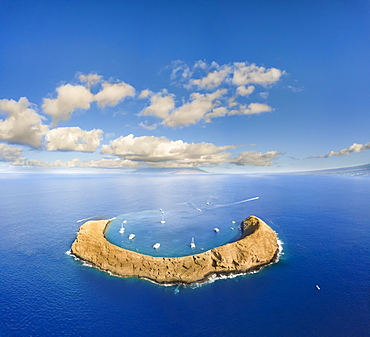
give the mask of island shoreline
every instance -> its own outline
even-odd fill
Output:
[[[281,245],[279,245],[276,233],[265,223],[255,216],[251,216],[241,222],[242,232],[241,237],[237,241],[220,246],[198,254],[178,257],[156,257],[135,252],[114,245],[107,240],[105,232],[111,220],[89,221],[80,227],[76,239],[73,243],[70,252],[74,257],[93,267],[117,277],[135,277],[152,282],[159,285],[171,286],[180,285],[198,285],[211,282],[217,279],[229,278],[256,272],[267,266],[277,262],[281,253]]]

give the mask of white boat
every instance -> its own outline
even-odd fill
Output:
[[[232,224],[235,224],[235,221],[232,221]]]
[[[320,285],[316,285],[316,287],[319,291],[320,290],[322,289],[318,286]]]
[[[130,234],[128,238],[129,240],[133,240],[134,239],[136,235],[134,234]]]
[[[194,238],[193,236],[190,244],[190,246],[192,249],[196,247],[194,240]]]
[[[164,224],[165,222],[165,220],[163,215],[162,213],[162,217],[160,223]]]
[[[217,228],[214,228],[214,231],[217,233],[220,231],[219,228],[215,227]]]
[[[119,231],[120,234],[123,234],[125,231],[124,224],[128,223],[127,222],[127,220],[123,220],[125,221],[122,221],[121,227]]]
[[[155,243],[152,247],[155,249],[159,249],[160,247],[160,243]]]

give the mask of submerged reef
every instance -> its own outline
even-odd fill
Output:
[[[159,284],[183,284],[187,285],[206,282],[212,278],[256,271],[263,267],[276,261],[278,256],[279,250],[276,233],[262,220],[254,216],[250,216],[241,223],[242,234],[239,240],[209,250],[198,254],[179,257],[155,257],[124,249],[108,242],[104,234],[110,220],[89,221],[82,225],[71,248],[71,253],[78,258],[102,270],[121,277],[136,277],[149,280]]]

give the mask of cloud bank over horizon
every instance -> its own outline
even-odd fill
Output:
[[[164,136],[144,135],[134,136],[133,129],[145,130],[157,133],[161,130],[189,128],[196,126],[205,128],[216,119],[223,121],[237,117],[244,118],[274,112],[274,108],[266,103],[270,89],[287,73],[283,70],[259,66],[245,62],[237,62],[220,65],[215,62],[196,61],[191,67],[182,61],[175,61],[164,70],[170,71],[170,78],[174,91],[170,92],[168,88],[157,90],[146,89],[138,90],[126,82],[114,79],[104,80],[103,76],[96,73],[77,73],[75,82],[62,84],[57,87],[54,94],[49,94],[42,98],[41,110],[24,96],[18,99],[0,99],[0,128],[0,157],[0,161],[11,165],[52,168],[59,167],[84,167],[129,168],[143,166],[164,167],[187,167],[232,165],[236,167],[245,166],[271,167],[283,152],[277,149],[269,149],[264,152],[252,151],[236,151],[244,146],[239,144],[217,145],[211,142],[189,142],[179,139],[172,140]],[[107,116],[115,109],[123,109],[131,104],[132,108],[126,112],[132,120],[137,120],[136,124],[127,126],[131,131],[120,134],[108,142],[107,138],[111,138],[110,133],[105,131],[103,125],[98,124],[89,129],[72,124],[75,118],[89,120],[91,113],[99,113]],[[50,162],[38,159],[28,159],[22,153],[28,149],[36,150],[40,153],[77,152],[95,155],[92,160],[84,160],[77,158],[63,161],[59,159]],[[355,143],[347,149],[321,156],[315,158],[326,158],[360,152],[370,148],[370,143],[363,145]],[[58,126],[61,122],[73,126]]]
[[[359,153],[364,151],[368,149],[370,149],[370,142],[366,144],[360,144],[354,143],[350,146],[337,152],[335,151],[331,151],[327,154],[326,154],[319,156],[311,157],[314,158],[329,158],[335,156],[345,156],[349,155],[353,153]]]
[[[265,90],[283,76],[285,72],[275,68],[268,69],[244,62],[220,65],[215,62],[208,64],[204,61],[197,61],[191,67],[180,61],[175,61],[168,67],[171,71],[170,78],[175,87],[182,87],[186,90],[179,96],[165,88],[157,92],[147,89],[137,92],[134,86],[122,81],[111,79],[107,82],[101,74],[93,73],[86,74],[76,73],[76,83],[65,83],[58,86],[54,93],[42,98],[41,110],[24,96],[17,101],[9,99],[0,99],[0,112],[6,116],[0,120],[0,140],[8,144],[1,144],[0,153],[0,160],[17,166],[60,167],[105,167],[110,168],[135,167],[143,165],[162,167],[178,167],[215,166],[225,164],[264,166],[273,164],[268,153],[257,155],[253,152],[245,152],[235,157],[229,152],[240,146],[232,145],[218,146],[212,143],[188,143],[182,140],[171,140],[165,137],[147,136],[135,137],[133,133],[122,135],[106,144],[101,144],[104,140],[104,130],[98,125],[93,129],[85,130],[78,126],[58,126],[59,123],[72,121],[75,114],[89,118],[89,110],[94,109],[114,108],[129,98],[134,102],[148,103],[136,114],[138,120],[137,126],[147,130],[156,131],[159,126],[169,128],[188,127],[199,123],[208,124],[216,118],[238,115],[255,115],[265,112],[270,112],[274,109],[263,102],[247,102],[248,97],[256,90],[254,85],[260,85]],[[24,148],[11,144],[19,145],[43,152],[78,152],[93,153],[108,157],[87,161],[83,161],[78,158],[66,161],[56,160],[51,163],[41,160],[28,159],[22,155]],[[142,118],[150,118],[143,121],[138,121]]]

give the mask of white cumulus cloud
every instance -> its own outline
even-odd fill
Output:
[[[272,164],[272,160],[277,157],[281,153],[277,151],[269,151],[265,153],[258,152],[254,151],[246,151],[241,153],[236,157],[229,162],[237,165],[241,165],[266,166],[271,166]]]
[[[171,67],[170,65],[169,68],[172,68],[170,79],[173,80],[177,79],[181,82],[187,82],[191,77],[193,73],[193,72],[189,66],[182,61],[180,60],[175,60],[177,61],[172,61]]]
[[[48,127],[42,124],[43,117],[36,113],[34,109],[30,108],[31,104],[24,96],[19,101],[4,99],[0,100],[0,111],[8,115],[5,120],[0,120],[0,140],[3,140],[9,143],[22,144],[28,145],[32,147],[40,147],[42,144],[42,136],[48,131]]]
[[[209,113],[206,114],[204,118],[206,123],[210,123],[212,118],[219,117],[227,116],[228,112],[227,108],[223,107],[219,107],[214,109],[213,110],[213,111]]]
[[[230,154],[224,150],[235,148],[233,146],[219,146],[209,143],[187,143],[181,140],[173,141],[163,137],[146,136],[136,137],[132,134],[124,137],[122,136],[110,142],[109,146],[104,144],[100,153],[118,156],[125,159],[161,166],[196,166],[202,164],[218,164],[226,162],[230,158]]]
[[[272,165],[272,160],[278,156],[281,152],[273,151],[262,153],[251,151],[242,152],[236,158],[231,158],[231,154],[228,150],[235,149],[236,145],[217,146],[211,143],[188,143],[181,140],[172,141],[164,137],[144,136],[138,138],[131,134],[124,137],[122,136],[110,142],[110,145],[103,145],[101,153],[109,156],[107,158],[92,160],[82,160],[78,158],[67,161],[57,160],[51,163],[38,159],[28,159],[22,156],[22,148],[15,147],[0,143],[0,161],[5,161],[12,165],[51,168],[131,168],[138,167],[144,164],[156,167],[195,167],[201,165],[217,165],[229,163],[239,165],[269,166]],[[76,141],[70,141],[71,146],[66,150],[73,149],[76,144]],[[116,158],[108,158],[111,156],[116,156]]]
[[[236,102],[236,97],[233,96],[229,98],[228,101],[228,106],[229,108],[233,108],[239,104],[240,103]]]
[[[248,96],[252,93],[254,92],[255,88],[254,86],[250,86],[246,87],[243,85],[242,86],[238,86],[237,89],[237,94],[241,96]]]
[[[203,119],[205,115],[213,109],[217,107],[219,103],[218,103],[217,99],[224,95],[228,91],[225,89],[221,89],[209,94],[192,93],[190,96],[191,101],[183,105],[170,114],[163,120],[162,124],[172,127],[185,126],[190,124],[194,124]]]
[[[328,158],[334,156],[341,156],[348,155],[354,153],[358,153],[370,148],[370,142],[366,144],[359,144],[355,143],[348,147],[348,148],[340,150],[339,152],[331,151],[328,154],[317,157],[315,158]]]
[[[250,103],[248,106],[244,105],[240,105],[240,106],[239,110],[233,110],[229,112],[229,115],[243,115],[258,114],[264,112],[268,112],[272,111],[272,108],[266,104],[260,103]]]
[[[264,67],[259,67],[254,64],[250,64],[250,65],[245,62],[238,62],[234,64],[233,78],[232,79],[233,83],[239,86],[244,85],[251,83],[266,85],[271,84],[278,81],[284,72],[276,68],[267,69]]]
[[[87,75],[81,74],[79,75],[79,79],[82,83],[86,83],[86,86],[89,88],[95,84],[101,81],[102,77],[102,76],[97,74],[91,73]]]
[[[209,64],[203,61],[199,61],[195,62],[194,66],[190,67],[181,61],[172,62],[172,68],[171,79],[176,80],[186,88],[189,89],[195,85],[200,89],[212,89],[224,85],[235,85],[239,87],[249,84],[259,84],[263,86],[272,84],[278,81],[285,72],[279,69],[272,67],[268,69],[262,66],[258,66],[254,63],[250,64],[247,62],[237,62],[220,65],[213,61]],[[198,78],[194,78],[195,74]],[[241,87],[239,90],[243,90]]]
[[[148,97],[154,93],[152,91],[148,89],[145,89],[141,91],[139,95],[140,96],[138,97],[143,99]]]
[[[19,147],[16,147],[0,143],[0,161],[10,162],[14,165],[19,165],[24,164],[25,160],[25,158],[21,157],[21,156],[23,149]]]
[[[127,97],[133,97],[135,93],[135,89],[130,85],[126,83],[122,82],[118,83],[114,83],[104,82],[102,85],[103,89],[94,96],[94,100],[98,102],[99,107],[104,107],[108,105],[111,106],[115,106]]]
[[[94,99],[94,95],[84,86],[80,85],[75,85],[68,84],[60,86],[56,89],[57,93],[57,98],[44,98],[42,107],[45,113],[52,116],[52,125],[55,127],[60,120],[67,121],[71,118],[72,113],[77,109],[89,109],[91,101]]]
[[[57,98],[44,98],[42,107],[45,113],[52,117],[52,126],[56,126],[59,121],[68,121],[76,109],[82,109],[86,110],[90,108],[90,104],[94,101],[96,101],[99,107],[115,106],[127,97],[131,97],[135,95],[135,89],[130,85],[124,82],[114,83],[110,83],[106,81],[101,84],[102,87],[100,91],[95,95],[90,92],[90,86],[102,81],[102,76],[93,73],[86,75],[80,74],[78,79],[86,85],[77,85],[67,84],[59,86],[56,90],[57,94]]]
[[[151,131],[156,129],[158,125],[155,123],[150,123],[150,122],[146,120],[143,122],[139,123],[139,126],[143,128],[143,129],[150,130],[151,130]]]
[[[95,129],[90,131],[85,131],[78,127],[61,127],[49,131],[45,136],[47,150],[51,151],[55,151],[59,150],[64,151],[94,152],[99,145],[102,137],[103,131],[99,129]]]
[[[172,95],[168,95],[162,96],[162,94],[156,94],[158,95],[153,95],[150,100],[150,105],[141,112],[142,115],[152,115],[162,119],[164,119],[168,116],[170,112],[175,106],[174,96]]]
[[[41,160],[36,160],[32,159],[28,160],[23,164],[26,166],[48,168],[68,168],[66,169],[73,168],[106,168],[110,169],[125,168],[134,168],[139,166],[140,164],[136,162],[127,160],[123,160],[118,158],[112,159],[107,159],[89,160],[83,161],[78,158],[67,161],[57,160],[51,163],[46,162]]]
[[[210,72],[204,77],[200,79],[194,79],[190,82],[194,85],[198,86],[199,88],[203,88],[212,89],[217,87],[221,85],[221,84],[229,73],[230,71],[230,67],[226,67],[220,70],[216,70],[212,72]]]

